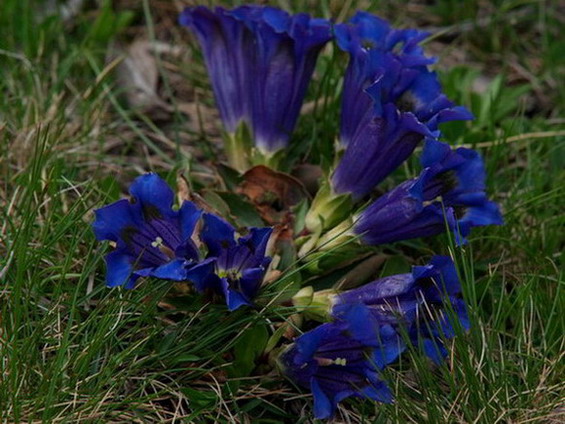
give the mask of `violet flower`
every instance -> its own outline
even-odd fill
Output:
[[[438,124],[448,121],[472,119],[472,115],[463,107],[456,106],[443,94],[436,74],[428,70],[427,65],[436,60],[425,56],[419,42],[428,35],[414,30],[396,30],[391,28],[386,21],[366,13],[358,13],[349,23],[336,26],[336,38],[339,46],[350,54],[350,60],[345,76],[342,102],[340,142],[346,149],[331,178],[332,188],[336,194],[350,193],[356,201],[361,199],[411,155],[418,143],[427,137],[434,138],[438,136]]]
[[[388,276],[374,281],[361,287],[340,293],[332,297],[330,301],[332,315],[338,317],[347,312],[351,304],[362,303],[370,309],[372,315],[379,323],[391,325],[395,328],[402,327],[416,348],[421,347],[426,355],[439,364],[447,354],[444,340],[454,337],[457,324],[464,330],[469,330],[470,326],[465,303],[462,297],[461,287],[453,261],[447,256],[434,256],[426,266],[414,266],[411,273]]]
[[[352,305],[334,322],[323,324],[302,335],[280,355],[278,362],[284,374],[297,384],[310,390],[314,397],[314,414],[317,419],[324,419],[332,417],[339,402],[351,396],[370,399],[388,403],[392,401],[392,394],[379,375],[379,371],[398,357],[405,347],[397,332],[390,325],[381,325],[373,318],[369,309],[363,305]]]
[[[457,244],[465,243],[465,238],[474,226],[501,225],[503,220],[497,204],[488,200],[485,191],[485,173],[484,164],[479,154],[474,150],[463,148],[453,150],[447,144],[432,140],[427,140],[422,159],[423,170],[419,177],[405,182],[377,199],[358,215],[354,222],[353,233],[359,235],[363,243],[375,245],[445,233],[447,228],[454,233]]]
[[[201,238],[208,250],[207,258],[199,264],[193,267],[187,274],[187,278],[192,281],[198,291],[203,292],[209,292],[223,297],[229,309],[233,311],[244,305],[253,305],[253,300],[258,293],[271,260],[266,254],[267,243],[272,232],[272,228],[250,228],[248,234],[236,240],[234,228],[226,221],[212,214],[206,213],[203,218],[204,224],[201,234]]]
[[[302,103],[319,54],[322,48],[331,38],[331,26],[327,20],[310,18],[307,14],[290,15],[278,8],[249,5],[228,10],[216,6],[214,11],[202,6],[187,8],[180,15],[180,23],[194,31],[202,47],[217,103],[227,132],[234,136],[240,124],[244,123],[250,128],[254,144],[260,152],[268,156],[286,147],[299,115]]]
[[[109,240],[116,243],[116,248],[106,256],[107,272],[107,284],[111,287],[123,285],[127,288],[134,288],[137,278],[150,276],[177,281],[185,280],[186,270],[198,261],[198,251],[191,238],[201,213],[193,203],[185,201],[177,211],[173,209],[174,194],[168,185],[158,175],[150,173],[138,177],[130,187],[131,201],[123,199],[95,211],[96,219],[92,226],[98,240]]]

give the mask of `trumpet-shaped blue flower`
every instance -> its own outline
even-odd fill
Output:
[[[396,66],[395,72],[410,73],[410,68],[418,66],[425,66],[435,62],[434,58],[425,57],[422,47],[418,44],[429,34],[412,29],[393,29],[386,20],[365,12],[359,12],[346,23],[335,25],[335,36],[339,47],[351,55],[344,80],[341,117],[340,142],[346,146],[354,136],[357,129],[366,112],[372,108],[371,98],[363,93],[383,74],[383,69]],[[388,78],[397,78],[402,81],[406,76],[395,75],[390,71]]]
[[[323,324],[301,336],[280,355],[279,363],[284,373],[297,384],[311,390],[314,397],[314,411],[316,418],[322,419],[329,418],[334,414],[337,404],[343,400],[352,396],[371,399],[383,402],[392,402],[392,394],[386,385],[379,377],[379,371],[398,357],[405,347],[397,332],[391,326],[379,324],[365,305],[352,305],[334,322]]]
[[[381,104],[377,96],[374,100],[374,109],[372,113],[366,115],[360,127],[347,146],[344,153],[331,177],[333,191],[337,194],[343,194],[350,193],[355,200],[359,200],[372,191],[374,187],[392,172],[411,155],[417,145],[426,137],[432,137],[433,133],[410,112],[400,112],[393,103]],[[364,94],[377,95],[379,80]]]
[[[419,177],[405,182],[376,200],[360,213],[354,224],[353,231],[361,236],[362,241],[367,244],[376,245],[409,239],[434,235],[444,232],[448,228],[455,234],[456,242],[462,244],[473,226],[501,225],[503,221],[497,204],[488,200],[485,191],[485,173],[484,164],[480,156],[476,151],[464,148],[452,150],[449,145],[433,140],[427,140],[422,158],[423,170]]]
[[[193,203],[185,201],[177,211],[173,209],[174,194],[165,181],[155,174],[146,174],[137,178],[130,187],[131,201],[123,199],[95,211],[96,219],[92,226],[98,240],[110,240],[116,244],[116,248],[106,256],[107,270],[107,283],[110,287],[123,285],[127,288],[133,288],[138,277],[150,276],[179,281],[185,280],[185,270],[198,260],[198,251],[191,238],[201,213]]]
[[[201,238],[208,250],[207,259],[190,269],[187,274],[187,279],[193,282],[197,290],[223,296],[229,309],[233,311],[244,305],[251,305],[260,288],[271,259],[265,255],[268,240],[272,232],[272,228],[251,228],[246,236],[241,237],[236,241],[234,228],[226,221],[214,215],[206,213],[203,217],[204,224],[201,234]]]
[[[362,198],[409,157],[419,142],[426,137],[438,137],[438,124],[446,121],[471,119],[472,115],[463,107],[454,106],[443,93],[436,74],[428,70],[426,65],[432,63],[434,59],[426,57],[418,43],[427,35],[414,30],[394,30],[384,21],[367,13],[358,13],[350,23],[336,26],[336,38],[341,48],[350,53],[350,61],[345,75],[342,108],[340,141],[345,147],[345,152],[332,177],[332,186],[336,194],[351,193],[354,199]]]
[[[253,42],[245,26],[228,12],[222,8],[218,8],[214,11],[202,6],[184,9],[179,19],[181,24],[191,28],[197,37],[203,49],[203,53],[217,104],[224,126],[228,132],[234,133],[239,123],[244,120],[248,119],[250,109],[247,79],[248,75],[249,51],[246,47]]]
[[[422,347],[424,351],[434,362],[439,363],[447,353],[443,340],[454,337],[455,320],[465,331],[470,328],[465,303],[461,296],[461,287],[454,264],[449,257],[435,255],[427,266],[414,266],[411,273],[388,276],[355,289],[343,292],[333,297],[331,314],[338,317],[347,312],[351,304],[361,303],[367,306],[376,320],[381,323],[390,325],[395,328],[402,327],[415,346]]]
[[[328,21],[321,19],[312,19],[306,14],[290,15],[276,8],[255,6],[242,6],[229,11],[219,7],[212,11],[204,7],[186,8],[180,18],[181,24],[189,27],[196,33],[203,50],[216,99],[225,127],[229,133],[235,133],[239,123],[244,122],[251,128],[255,144],[263,153],[273,153],[285,147],[297,121],[309,81],[312,75],[319,52],[331,38],[331,27]]]

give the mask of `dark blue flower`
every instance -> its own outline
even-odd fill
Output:
[[[501,225],[503,221],[497,204],[488,200],[485,191],[485,173],[484,164],[480,156],[476,151],[464,148],[452,150],[449,145],[433,140],[427,140],[421,163],[425,168],[419,177],[405,182],[376,200],[360,213],[355,220],[353,232],[359,235],[364,243],[374,245],[439,234],[449,229],[455,234],[457,244],[463,243],[473,226]]]
[[[338,403],[351,396],[371,399],[383,402],[392,402],[392,395],[386,384],[379,378],[379,371],[398,357],[405,347],[397,332],[390,325],[380,325],[371,314],[370,310],[363,305],[351,305],[336,321],[321,325],[301,336],[280,355],[279,363],[284,373],[297,384],[311,390],[314,397],[314,411],[316,418],[323,419],[333,416]]]
[[[426,57],[418,43],[427,35],[414,30],[393,30],[385,21],[366,13],[359,13],[349,23],[336,26],[336,38],[340,47],[351,55],[344,81],[342,105],[340,142],[345,148],[345,152],[332,176],[332,187],[337,194],[351,193],[355,199],[362,198],[405,160],[425,137],[438,137],[438,124],[446,121],[471,119],[472,115],[463,107],[455,106],[441,91],[441,86],[435,73],[428,70],[426,65],[434,62],[433,58]]]
[[[402,327],[415,346],[422,347],[424,351],[434,362],[439,363],[446,356],[447,351],[443,343],[445,339],[454,337],[456,322],[466,331],[470,328],[465,303],[461,296],[461,287],[453,261],[448,257],[435,255],[427,266],[414,266],[411,273],[388,276],[355,289],[333,296],[331,310],[332,315],[338,317],[347,312],[351,304],[362,303],[369,308],[373,316],[379,323],[391,325],[395,328]]]
[[[116,244],[115,249],[106,256],[107,270],[107,283],[110,287],[123,285],[127,288],[133,288],[138,278],[148,276],[179,281],[185,280],[186,269],[198,260],[198,251],[191,238],[201,213],[193,203],[184,201],[179,210],[173,210],[174,194],[168,185],[158,175],[150,173],[138,177],[130,187],[131,201],[123,199],[95,211],[96,219],[92,226],[98,240],[110,240]]]
[[[236,242],[234,228],[224,220],[214,215],[206,213],[203,217],[204,225],[201,232],[201,238],[208,250],[207,258],[199,264],[190,269],[187,274],[187,278],[194,283],[196,289],[202,292],[210,292],[224,296],[229,309],[233,311],[244,305],[251,305],[258,292],[271,259],[265,255],[268,240],[272,232],[272,228],[250,228],[248,234],[239,238]]]
[[[383,70],[394,65],[397,66],[396,72],[410,72],[411,67],[428,65],[435,62],[434,58],[425,57],[422,47],[418,44],[429,34],[412,29],[393,29],[388,22],[378,17],[365,12],[358,13],[345,24],[335,25],[335,37],[340,48],[349,53],[350,59],[344,80],[341,121],[340,142],[345,145],[350,142],[366,112],[372,108],[371,99],[363,93],[383,74]],[[397,76],[389,72],[389,78],[396,78]],[[399,80],[405,80],[402,76],[398,75]]]
[[[214,11],[202,6],[191,8],[186,8],[179,17],[180,24],[189,27],[194,31],[201,45],[211,81],[213,90],[223,123],[228,132],[234,133],[239,123],[248,119],[250,108],[249,100],[248,73],[249,56],[251,52],[249,47],[253,42],[251,35],[244,25],[227,11],[219,7]]]
[[[331,27],[328,21],[321,19],[312,19],[306,14],[290,15],[276,8],[256,6],[241,6],[230,11],[219,7],[212,11],[204,7],[187,8],[181,15],[180,23],[194,30],[202,46],[217,102],[227,131],[234,134],[239,123],[244,121],[251,128],[255,145],[263,154],[271,154],[285,147],[297,121],[309,81],[312,75],[319,52],[331,38]]]
[[[333,191],[337,194],[343,194],[350,193],[355,200],[359,200],[372,191],[375,186],[385,178],[410,156],[416,147],[424,138],[433,136],[430,130],[411,113],[400,112],[395,105],[390,103],[383,105],[377,99],[374,104],[374,115],[367,114],[359,131],[357,131],[347,146],[344,153],[332,175],[331,180]],[[371,87],[376,87],[377,83]]]

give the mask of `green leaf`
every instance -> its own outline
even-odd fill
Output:
[[[243,333],[235,344],[233,352],[235,358],[232,365],[227,372],[233,377],[243,377],[248,376],[255,367],[255,361],[265,350],[269,338],[269,334],[265,324],[257,323],[252,327],[243,332]]]
[[[235,169],[223,163],[219,163],[216,168],[227,190],[232,191],[236,191],[237,187],[238,187],[242,180],[241,174]]]
[[[233,218],[236,224],[241,227],[262,227],[265,225],[263,221],[254,206],[250,203],[244,200],[240,195],[229,192],[215,192],[224,202],[229,208],[230,214]]]
[[[305,226],[305,221],[309,208],[309,204],[307,200],[303,198],[297,205],[292,208],[294,215],[294,230],[293,228],[295,234],[300,234],[304,230]]]
[[[107,43],[121,31],[129,25],[133,19],[134,13],[130,11],[125,11],[117,13],[113,11],[111,0],[106,0],[103,4],[99,14],[95,20],[90,26],[86,39],[101,43]]]
[[[218,399],[216,393],[212,391],[198,390],[186,387],[180,389],[181,392],[186,395],[190,402],[193,403],[202,408],[209,408],[213,406],[217,403]]]
[[[195,362],[201,361],[203,359],[202,358],[196,355],[190,354],[182,354],[174,358],[173,362],[176,363]]]
[[[230,212],[230,208],[228,204],[223,200],[221,196],[219,196],[217,192],[209,190],[202,191],[202,195],[205,201],[221,215],[225,217],[229,216]]]
[[[282,240],[278,239],[276,244],[277,252],[280,257],[280,261],[276,269],[283,271],[295,268],[297,261],[297,253],[295,244],[290,240]]]
[[[316,274],[322,272],[328,272],[335,269],[343,267],[351,263],[361,260],[372,252],[365,247],[354,243],[349,244],[332,251],[318,252],[308,255],[308,262],[306,265],[305,269],[312,274]]]
[[[402,274],[405,273],[410,272],[411,266],[404,255],[396,255],[396,256],[392,256],[387,259],[384,265],[380,274],[381,278],[387,276],[398,274]]]
[[[284,325],[282,325],[275,331],[273,335],[269,338],[265,348],[265,352],[268,353],[274,349],[277,345],[287,329]]]

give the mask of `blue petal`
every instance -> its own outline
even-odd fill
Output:
[[[382,369],[387,365],[395,361],[406,348],[405,344],[400,336],[395,329],[394,329],[389,325],[381,325],[379,333],[377,337],[378,343],[371,357],[371,363],[380,369]]]
[[[146,219],[157,218],[162,218],[174,216],[172,209],[174,198],[174,193],[167,183],[156,174],[152,173],[148,173],[136,178],[130,187],[130,193],[134,199],[138,202],[142,212]]]
[[[398,296],[406,293],[414,286],[415,280],[411,274],[401,274],[387,277],[373,281],[355,289],[349,290],[339,294],[337,298],[337,304],[344,304],[362,303],[367,305],[376,304],[386,298],[394,296]]]
[[[154,269],[151,273],[153,277],[167,280],[180,281],[187,281],[187,261],[183,259],[176,259],[169,262]]]
[[[423,164],[427,166],[417,179],[402,184],[372,203],[361,215],[354,228],[355,233],[362,234],[362,240],[369,244],[379,244],[413,238],[432,236],[446,231],[446,225],[454,232],[457,244],[465,243],[465,238],[474,226],[502,224],[502,217],[496,204],[487,200],[484,190],[485,171],[483,161],[478,153],[469,149],[460,148],[454,151],[447,144],[428,139],[422,159]],[[413,189],[408,190],[410,183]],[[383,220],[386,216],[388,223]]]
[[[464,300],[452,296],[445,301],[447,303],[441,316],[434,324],[436,324],[439,336],[447,338],[453,338],[456,334],[456,329],[459,325],[465,331],[469,330],[470,326],[470,323],[467,312],[467,308]]]
[[[263,15],[265,22],[269,24],[276,32],[280,33],[288,31],[290,23],[290,18],[288,14],[280,9],[272,7],[265,7],[263,10]]]
[[[175,256],[190,260],[199,260],[199,251],[192,239],[187,239],[178,246],[175,250]]]
[[[133,288],[135,281],[139,278],[136,274],[135,276],[133,267],[134,259],[122,251],[116,250],[105,256],[107,269],[106,280],[108,287],[112,287],[125,285],[128,288]]]
[[[242,275],[239,280],[239,284],[240,284],[243,295],[248,299],[254,299],[258,292],[261,286],[265,272],[265,270],[261,268],[250,268],[242,271]]]
[[[182,13],[180,22],[195,32],[202,47],[217,103],[227,132],[234,133],[240,121],[246,122],[251,128],[256,146],[263,152],[272,153],[286,146],[300,112],[301,105],[320,50],[331,37],[331,27],[328,21],[320,19],[312,19],[306,14],[291,15],[277,8],[248,5],[228,11],[218,8],[213,12],[203,7],[189,8]]]
[[[132,208],[130,203],[127,199],[123,199],[94,211],[96,219],[92,225],[95,235],[98,240],[110,240],[116,242],[121,238],[121,234],[124,228],[137,226],[140,218]]]
[[[444,346],[438,342],[437,342],[432,339],[426,338],[421,341],[424,352],[436,365],[441,365],[441,364],[448,353]]]
[[[501,225],[505,224],[498,205],[491,201],[485,201],[484,204],[479,207],[471,207],[461,220],[461,223],[465,224],[467,223],[472,226]]]
[[[420,160],[423,167],[431,167],[438,163],[442,162],[451,152],[451,148],[448,144],[440,142],[434,138],[430,138],[426,140],[422,154]]]
[[[247,33],[245,25],[240,22],[224,9],[219,7],[214,12],[203,6],[187,8],[181,13],[180,20],[181,25],[187,26],[194,31],[202,48],[217,105],[224,125],[229,133],[235,133],[239,123],[247,119],[250,112],[248,78],[248,55],[252,53],[249,46],[251,37]]]
[[[228,292],[226,296],[226,300],[227,306],[230,311],[234,311],[238,309],[243,306],[252,306],[251,302],[246,299],[242,294],[236,291],[232,290],[228,290]]]
[[[234,247],[236,243],[234,238],[235,234],[235,230],[231,224],[215,215],[206,212],[203,216],[204,225],[201,234],[201,238],[206,245],[211,256],[219,256],[224,249]]]
[[[348,330],[354,339],[370,345],[374,344],[377,338],[378,328],[378,323],[376,323],[369,309],[363,304],[352,304],[345,310],[343,310],[340,319],[342,319],[348,323]]]
[[[274,230],[270,227],[257,228],[253,227],[249,229],[249,234],[241,239],[240,240],[250,244],[254,251],[256,255],[264,256],[269,239],[273,231]]]
[[[203,261],[187,270],[186,273],[186,280],[193,283],[197,291],[202,292],[208,289],[216,290],[218,289],[217,282],[217,276],[214,275],[216,258],[212,258]]]
[[[251,305],[250,301],[241,293],[237,291],[230,288],[230,284],[226,278],[221,278],[221,285],[224,296],[229,310],[232,311],[236,310],[242,306],[246,305],[249,306]]]
[[[315,418],[320,419],[327,419],[333,416],[336,406],[336,405],[332,403],[328,397],[323,391],[315,378],[312,378],[310,387],[314,397],[314,414]]]
[[[428,300],[441,301],[447,295],[453,295],[461,293],[461,287],[455,266],[451,258],[446,256],[434,256],[428,265],[424,266],[414,266],[412,270],[412,276],[417,282],[424,281],[431,278],[435,285],[433,288],[427,290],[426,294]]]
[[[383,403],[393,403],[393,397],[392,393],[386,383],[375,378],[370,380],[372,380],[372,384],[368,385],[362,389],[361,394],[366,397]]]
[[[181,236],[183,240],[191,238],[193,234],[196,225],[198,221],[202,215],[202,211],[192,202],[184,201],[179,211],[179,216],[181,228]]]
[[[339,47],[350,54],[350,59],[344,80],[340,137],[340,142],[345,145],[349,144],[361,122],[362,118],[371,108],[370,103],[363,95],[363,90],[380,79],[380,87],[379,100],[375,102],[379,108],[379,103],[393,101],[405,91],[410,88],[409,82],[426,68],[422,66],[435,62],[433,58],[427,58],[418,44],[428,35],[414,30],[393,30],[386,21],[365,12],[358,12],[348,23],[335,26],[336,39]],[[408,74],[413,76],[409,79],[405,78]],[[420,67],[416,69],[409,69],[409,67]]]
[[[265,256],[266,249],[270,236],[272,233],[272,228],[267,227],[263,228],[251,228],[249,234],[238,239],[238,248],[233,249],[230,253],[231,267],[234,267],[240,270],[250,268],[256,268],[260,267],[266,269],[269,264],[271,259]]]
[[[445,289],[446,294],[453,295],[461,292],[461,287],[455,266],[451,258],[446,256],[435,256],[431,258],[430,264],[438,274],[435,278],[442,289]]]
[[[364,243],[376,245],[404,239],[403,238],[408,231],[409,239],[413,230],[407,226],[415,221],[414,220],[420,216],[424,208],[422,195],[423,185],[423,179],[420,178],[404,183],[376,200],[360,213],[358,218],[354,225],[353,231],[361,236]],[[415,237],[420,236],[416,232]]]
[[[351,193],[355,199],[360,199],[369,193],[378,184],[403,163],[412,153],[420,141],[431,134],[425,125],[417,121],[416,117],[410,113],[401,113],[393,104],[385,104],[380,117],[376,115],[371,119],[364,121],[363,126],[358,129],[346,149],[332,176],[332,187],[336,193]]]
[[[337,337],[343,329],[333,323],[331,324],[323,324],[305,333],[296,340],[296,344],[300,353],[301,357],[303,361],[308,361],[312,358],[324,339],[331,339]]]

